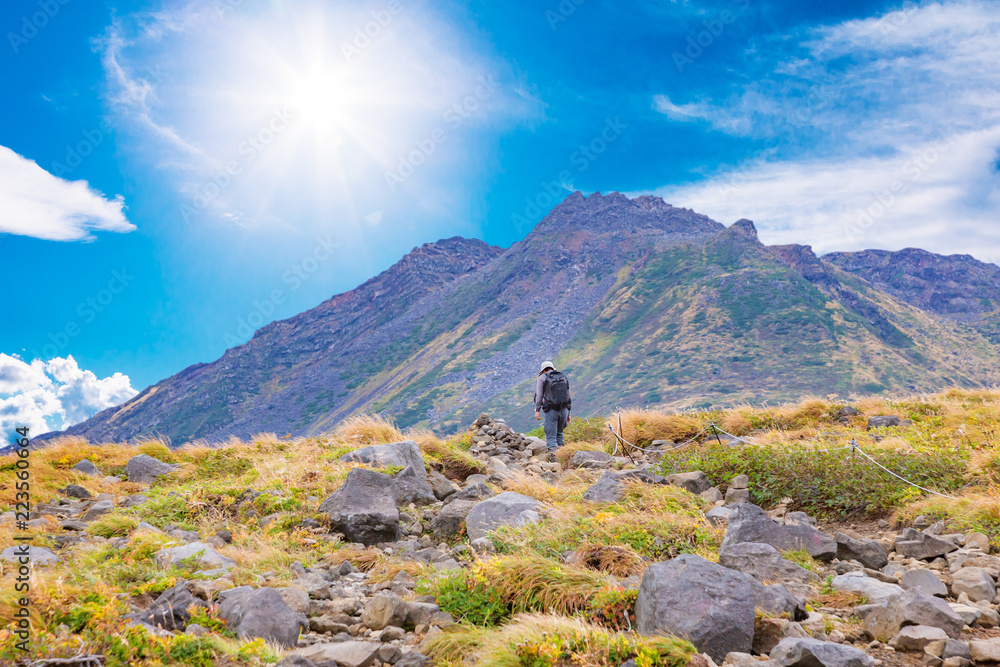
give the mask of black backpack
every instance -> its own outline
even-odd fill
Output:
[[[547,407],[551,409],[563,409],[570,403],[570,397],[569,382],[567,376],[563,373],[559,371],[552,371],[547,374],[547,384],[546,389]]]

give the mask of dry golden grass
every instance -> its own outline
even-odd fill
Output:
[[[336,429],[336,435],[348,442],[356,442],[361,446],[401,441],[407,439],[402,431],[390,420],[379,414],[359,414],[345,420]]]
[[[585,544],[575,548],[573,557],[569,560],[569,564],[609,574],[618,578],[622,578],[643,573],[649,564],[644,558],[629,547],[620,545],[607,545]]]
[[[681,442],[692,438],[702,430],[703,426],[701,419],[694,416],[682,414],[666,414],[661,412],[646,410],[628,409],[621,412],[621,437],[632,444],[643,447],[648,446],[652,441],[660,439]],[[611,422],[617,430],[617,418]]]

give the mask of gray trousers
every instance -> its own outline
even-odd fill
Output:
[[[555,410],[543,411],[544,419],[544,430],[548,452],[551,453],[555,452],[557,448],[563,446],[564,442],[563,433],[570,413],[570,409]]]

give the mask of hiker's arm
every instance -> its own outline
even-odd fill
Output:
[[[538,376],[536,383],[536,387],[534,399],[536,418],[540,418],[540,413],[542,406],[543,395],[544,389],[545,375],[543,374]]]

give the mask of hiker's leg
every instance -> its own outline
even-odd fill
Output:
[[[544,430],[548,453],[554,453],[559,445],[558,439],[561,437],[559,425],[559,411],[554,410],[543,411],[544,425]]]
[[[564,430],[567,424],[567,420],[569,415],[569,409],[563,409],[558,411],[557,447],[562,447],[564,444]]]

